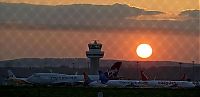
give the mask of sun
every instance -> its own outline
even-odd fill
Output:
[[[152,54],[152,47],[148,44],[141,44],[137,47],[136,51],[137,55],[142,58],[147,58],[151,56]]]

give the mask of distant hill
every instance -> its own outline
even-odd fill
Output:
[[[182,63],[181,66],[181,72],[180,70],[180,66],[179,62],[163,61],[134,61],[116,60],[102,59],[100,62],[100,68],[98,69],[105,71],[109,68],[110,68],[113,63],[118,61],[122,61],[122,65],[120,69],[119,75],[127,78],[134,79],[138,79],[139,71],[140,70],[144,70],[146,74],[151,78],[149,79],[162,79],[179,80],[181,76],[185,73],[186,74],[188,78],[192,79],[194,77],[195,80],[200,80],[200,66],[199,64],[195,64],[193,69],[193,65],[190,63]],[[6,76],[7,78],[7,70],[10,69],[19,77],[27,77],[37,72],[53,72],[69,74],[75,74],[75,72],[78,72],[78,74],[82,74],[82,72],[88,72],[88,59],[84,58],[24,58],[20,59],[8,60],[0,61],[0,76],[5,78]]]
[[[58,67],[81,68],[87,68],[89,63],[89,60],[86,58],[23,58],[19,59],[9,60],[0,61],[0,67]],[[114,62],[121,61],[123,62],[122,67],[133,67],[137,65],[138,64],[141,66],[145,68],[163,66],[178,66],[181,64],[179,62],[165,61],[139,61],[134,61],[116,60],[103,59],[101,60],[100,61],[100,67],[110,67]],[[192,67],[192,63],[181,63],[182,66],[185,67]],[[199,64],[196,64],[196,66],[200,66]]]
[[[71,67],[80,68],[84,68],[88,67],[89,61],[88,59],[84,58],[21,58],[23,59],[18,59],[10,60],[0,61],[0,67],[66,67],[73,68]],[[118,60],[103,60],[100,62],[101,66],[106,67],[104,66],[108,67],[105,65],[111,64],[117,61]]]

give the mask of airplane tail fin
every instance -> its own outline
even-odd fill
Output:
[[[115,70],[115,69],[119,70],[121,66],[122,62],[115,62],[111,68],[111,70]]]
[[[108,79],[102,71],[99,71],[99,80],[102,81],[100,82],[104,84],[107,83]]]
[[[8,75],[9,79],[16,79],[16,77],[11,70],[8,70]]]
[[[116,79],[118,75],[120,67],[121,67],[122,63],[123,62],[115,62],[112,67],[108,70],[108,78],[111,79]]]
[[[182,81],[186,80],[187,77],[185,73],[184,73],[182,77],[181,78]]]
[[[144,81],[148,80],[149,79],[144,73],[144,71],[140,71],[141,75],[141,80]]]
[[[84,77],[84,83],[87,85],[91,82],[93,81],[91,80],[86,72],[83,73]]]

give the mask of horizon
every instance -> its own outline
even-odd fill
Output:
[[[10,61],[14,60],[27,59],[76,59],[74,60],[79,59],[89,59],[86,57],[22,57],[18,58],[10,59],[0,60],[1,61]],[[137,61],[140,62],[171,62],[182,63],[181,61],[177,61],[163,60],[129,60],[123,59],[125,60],[121,59],[117,59],[107,58],[103,58],[100,60],[109,60],[120,61],[124,61],[137,62]],[[189,61],[188,63],[192,64],[192,60],[190,63]],[[183,62],[183,63],[187,63],[187,62]],[[200,63],[196,63],[194,64],[198,64]]]

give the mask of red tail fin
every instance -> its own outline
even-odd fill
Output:
[[[144,73],[144,71],[140,71],[141,75],[141,80],[144,81],[148,80],[149,79]]]
[[[186,75],[185,72],[181,78],[181,80],[184,80],[182,81],[186,80]]]

